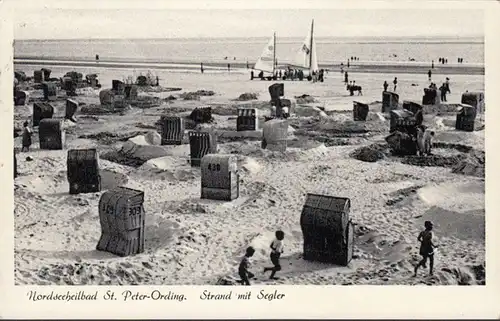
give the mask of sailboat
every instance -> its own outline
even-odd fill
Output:
[[[301,45],[297,52],[294,60],[291,66],[305,69],[309,70],[309,76],[312,76],[313,72],[317,73],[319,70],[316,52],[316,43],[314,37],[314,20],[312,20],[310,32],[306,37],[304,41]]]
[[[272,74],[267,78],[271,78],[275,75],[276,67],[276,32],[275,32],[265,47],[256,63],[252,69],[257,70],[264,72]],[[254,78],[252,70],[252,75],[250,79],[253,80]]]

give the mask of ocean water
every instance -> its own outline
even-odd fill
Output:
[[[16,58],[25,57],[32,57],[71,58],[81,60],[93,60],[98,53],[101,60],[129,61],[134,60],[140,61],[209,63],[223,61],[254,64],[256,60],[261,53],[269,38],[230,38],[196,39],[102,39],[68,40],[15,40],[14,53]],[[346,62],[348,57],[355,56],[361,61],[373,62],[390,61],[407,61],[411,58],[423,62],[438,61],[439,57],[446,57],[449,63],[456,63],[458,57],[464,58],[464,63],[484,63],[484,38],[317,38],[317,54],[320,65],[333,63]],[[284,63],[292,61],[304,38],[277,38],[277,58],[279,63]]]

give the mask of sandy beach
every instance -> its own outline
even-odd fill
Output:
[[[253,284],[400,284],[484,284],[485,258],[484,217],[484,172],[459,170],[460,164],[477,153],[484,155],[484,128],[471,132],[455,131],[455,112],[425,113],[424,124],[436,131],[434,157],[427,158],[387,156],[376,162],[365,162],[351,157],[356,150],[376,143],[383,144],[389,130],[389,120],[381,117],[382,83],[397,76],[400,99],[421,101],[424,89],[429,84],[426,72],[403,71],[395,75],[393,69],[369,67],[354,72],[350,78],[363,87],[363,96],[349,96],[340,72],[328,72],[323,83],[285,81],[285,98],[292,98],[304,94],[313,96],[316,102],[297,104],[296,115],[291,118],[287,152],[281,153],[260,149],[260,132],[242,137],[236,133],[236,110],[238,106],[252,106],[259,109],[262,116],[269,112],[269,81],[250,81],[246,71],[205,73],[155,69],[161,86],[183,88],[172,92],[142,92],[140,96],[154,96],[163,99],[171,95],[177,98],[148,109],[130,108],[123,114],[87,115],[79,107],[76,124],[68,124],[65,150],[40,150],[36,131],[32,150],[17,155],[20,176],[15,179],[15,284],[128,284],[215,284],[222,281],[232,284],[237,277],[237,266],[248,245],[256,247],[252,268],[258,277]],[[212,106],[215,122],[211,125],[219,134],[219,154],[237,154],[240,174],[240,198],[230,202],[200,200],[200,169],[188,165],[189,143],[178,146],[154,146],[141,136],[155,130],[155,122],[164,114],[186,116],[194,107]],[[299,219],[307,192],[351,198],[351,219],[355,224],[354,258],[347,268],[302,260],[303,240]],[[123,258],[95,250],[101,232],[98,213],[99,198],[104,191],[120,185],[145,191],[146,231],[145,253]],[[69,195],[66,174],[66,154],[71,148],[98,148],[103,185],[100,193]],[[447,105],[433,106],[439,110],[459,103],[464,91],[484,91],[484,75],[449,67],[434,71],[433,81],[439,84],[450,74],[451,90]],[[414,266],[419,260],[417,236],[426,220],[433,220],[439,246],[434,276],[428,277],[422,269],[417,277],[412,277]],[[62,77],[65,72],[73,70],[86,74],[97,73],[104,88],[110,88],[112,80],[132,76],[134,69],[129,67],[85,65],[61,66],[49,63],[53,77]],[[285,247],[279,281],[268,281],[261,269],[268,264],[268,248],[277,228],[285,232]],[[362,124],[352,122],[353,100],[370,104],[369,120]],[[80,103],[99,105],[99,89],[80,89],[74,99]],[[33,102],[25,106],[15,106],[14,111],[14,126],[20,129],[23,121],[31,118]],[[179,98],[180,94],[204,89],[214,91],[215,95],[189,101]],[[16,62],[15,68],[29,75],[46,64],[26,64]],[[54,117],[64,117],[65,93],[60,90]],[[235,100],[241,93],[257,93],[258,100],[241,102]],[[113,155],[142,161],[129,167]],[[31,90],[31,99],[36,100],[43,96],[41,90]],[[148,69],[136,67],[135,74],[146,73]],[[18,136],[15,147],[22,145]]]

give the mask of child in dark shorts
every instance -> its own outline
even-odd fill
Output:
[[[279,230],[274,233],[276,237],[273,241],[270,246],[271,248],[270,259],[274,266],[272,267],[265,267],[264,269],[264,273],[268,271],[272,271],[270,277],[270,279],[277,279],[275,276],[276,272],[280,271],[281,269],[280,261],[280,257],[283,252],[283,246],[284,232],[280,230]]]
[[[245,256],[243,258],[240,263],[238,272],[241,279],[241,283],[244,285],[250,285],[249,279],[253,278],[254,276],[255,275],[248,270],[251,264],[249,258],[252,257],[256,250],[252,247],[248,247],[246,250]]]

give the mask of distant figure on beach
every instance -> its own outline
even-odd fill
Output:
[[[225,60],[229,59],[228,58],[227,55],[224,59]]]
[[[283,231],[279,230],[275,232],[275,239],[271,242],[270,246],[271,250],[270,257],[271,261],[274,266],[272,267],[265,267],[264,269],[264,273],[271,271],[270,279],[279,279],[275,277],[276,272],[280,271],[281,269],[280,261],[280,257],[283,252],[283,247],[284,249],[283,243],[284,237],[285,235]]]
[[[432,73],[430,69],[428,72],[428,80],[431,81]]]
[[[449,63],[448,62],[448,59],[445,59],[445,64]]]
[[[156,76],[156,86],[159,86],[159,78],[160,77]]]
[[[347,63],[347,67],[350,68],[350,63],[348,59]]]
[[[22,141],[22,152],[28,152],[30,147],[32,143],[32,141],[31,137],[33,133],[32,129],[29,126],[29,122],[27,121],[26,120],[23,124],[24,130],[23,128]]]
[[[431,68],[434,69],[434,60],[432,60],[431,64]]]
[[[227,64],[228,72],[230,72],[230,64],[229,63]]]
[[[441,101],[445,102],[447,101],[446,96],[447,92],[446,85],[444,82],[440,88],[439,88],[441,95]]]
[[[429,271],[430,276],[433,274],[434,260],[434,249],[438,247],[432,242],[433,235],[432,231],[433,227],[433,223],[430,221],[425,221],[424,226],[425,230],[419,233],[417,239],[420,243],[420,254],[423,258],[417,265],[414,270],[414,276],[417,276],[417,271],[420,266],[426,268],[427,258],[430,262]]]
[[[350,58],[351,61],[355,59],[354,58],[352,55]]]
[[[447,77],[446,76],[445,84],[446,92],[451,94],[449,78]]]
[[[95,58],[98,63],[99,60],[99,56],[100,55],[96,54]]]
[[[387,81],[384,81],[383,88],[384,88],[384,92],[386,92],[388,88],[388,84]]]
[[[249,269],[251,265],[250,258],[254,255],[255,251],[255,249],[251,246],[246,249],[246,251],[245,255],[242,259],[239,265],[239,270],[238,268],[239,275],[241,279],[241,283],[244,285],[250,285],[249,279],[253,278],[254,274],[249,271]]]
[[[394,86],[394,90],[393,91],[395,92],[397,88],[397,82],[398,84],[397,77],[395,77],[393,81]]]
[[[200,68],[202,75],[204,73],[204,69],[203,64],[202,62]]]
[[[345,84],[348,84],[349,83],[348,78],[348,73],[349,72],[345,71],[344,76],[344,80]]]
[[[233,60],[236,60],[236,57],[234,57]]]
[[[246,65],[246,69],[249,69],[249,64],[247,60]]]
[[[438,59],[439,63],[443,62],[442,61],[442,58],[441,57]]]

